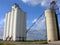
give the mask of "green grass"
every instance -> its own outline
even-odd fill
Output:
[[[22,44],[47,44],[47,41],[26,41],[24,42],[19,42]]]
[[[0,39],[0,41],[3,41],[3,39]]]
[[[14,44],[6,44],[0,43],[0,45],[16,45]]]
[[[25,41],[15,42],[13,43],[22,44],[47,44],[47,41],[42,41],[44,40],[38,41],[33,41],[27,40],[29,41]],[[1,43],[0,45],[17,45],[15,44],[5,44]]]

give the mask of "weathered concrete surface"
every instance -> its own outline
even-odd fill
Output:
[[[57,24],[58,26],[57,21],[57,17],[54,9],[48,9],[46,10],[45,11],[46,23],[46,28],[47,26],[46,30],[47,28],[47,42],[51,42],[59,40],[58,39],[58,33],[60,32],[57,32],[58,28]]]

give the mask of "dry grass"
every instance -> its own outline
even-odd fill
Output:
[[[27,41],[25,42],[19,42],[22,44],[47,44],[47,41]]]
[[[22,41],[20,42],[16,42],[10,43],[12,42],[8,43],[7,41],[7,44],[3,43],[0,43],[0,45],[11,45],[22,44],[47,44],[47,41],[23,41],[25,42]]]
[[[14,44],[6,44],[0,43],[0,45],[16,45]]]

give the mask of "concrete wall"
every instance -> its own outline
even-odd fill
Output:
[[[50,42],[58,40],[57,27],[56,19],[55,15],[56,15],[55,11],[52,9],[47,9],[45,12],[46,20],[47,32],[47,41]]]
[[[8,12],[6,15],[5,20],[4,32],[3,40],[10,40],[9,39],[9,35],[10,25],[10,14],[12,13]],[[8,38],[8,39],[7,39],[7,38]]]
[[[4,29],[3,41],[4,40],[6,40],[6,34],[7,24],[7,20],[8,14],[6,12],[5,21],[4,26],[5,24]]]
[[[26,16],[24,12],[18,8],[15,10],[17,11],[16,16],[17,14],[16,19],[16,40],[25,40],[26,34],[26,20],[25,16]]]
[[[12,11],[7,14],[6,15],[5,19],[6,17],[6,21],[4,22],[6,22],[4,30],[4,35],[3,40],[6,40],[5,38],[9,37],[7,38],[9,39],[6,39],[11,41],[13,40],[13,41],[26,40],[25,37],[26,39],[26,17],[25,12],[22,11],[19,7],[20,6],[14,5],[12,7]]]
[[[26,36],[26,20],[25,16],[26,16],[24,12],[19,8],[17,7],[13,7],[15,12],[14,13],[13,27],[13,37],[14,41],[18,40],[17,41],[21,40],[25,40],[24,39]]]

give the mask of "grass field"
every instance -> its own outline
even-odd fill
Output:
[[[47,41],[26,41],[22,42],[23,41],[19,42],[12,42],[8,43],[10,42],[4,43],[0,43],[0,45],[16,45],[16,43],[19,44],[47,44]]]
[[[27,41],[23,42],[19,42],[21,43],[28,44],[47,44],[47,41]]]
[[[3,44],[1,43],[0,45],[16,45],[14,44]]]
[[[16,45],[14,44],[6,44],[0,43],[0,45]]]

